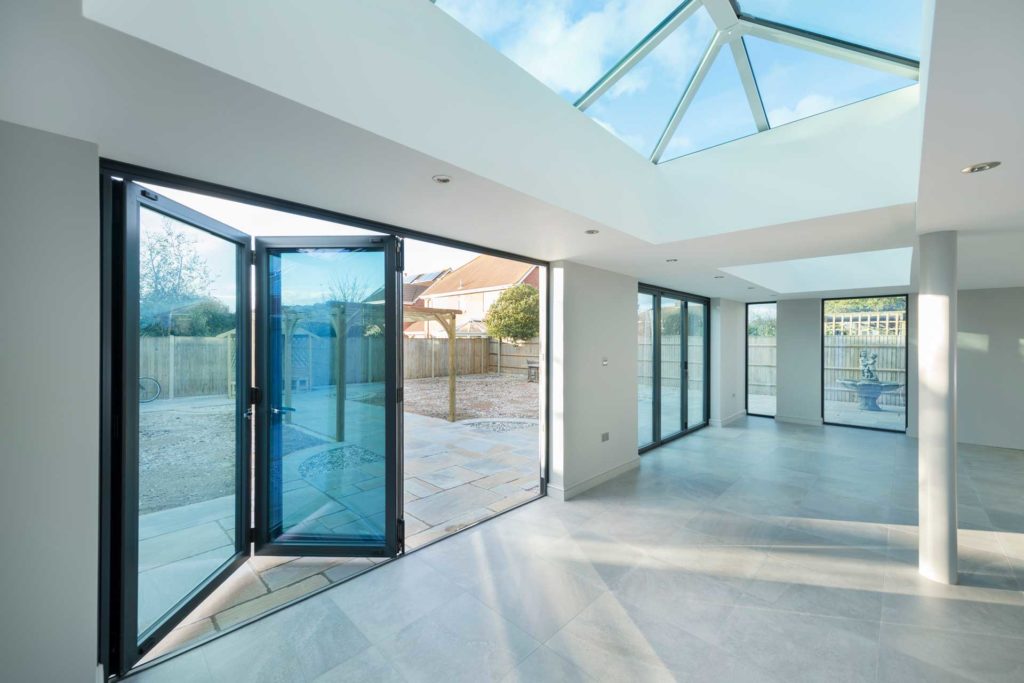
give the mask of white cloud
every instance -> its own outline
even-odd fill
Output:
[[[671,11],[679,0],[528,0],[521,2],[494,0],[437,0],[437,5],[492,44],[553,90],[572,95],[581,94]]]
[[[603,128],[627,144],[634,149],[642,153],[648,153],[643,151],[643,141],[641,137],[636,135],[628,135],[619,131],[609,123],[597,117],[592,117],[595,122]]]
[[[812,93],[799,100],[794,107],[781,107],[775,108],[768,112],[768,116],[773,126],[777,126],[830,110],[838,106],[837,102],[831,97],[824,95]]]

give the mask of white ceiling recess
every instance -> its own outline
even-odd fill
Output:
[[[87,17],[540,200],[649,242],[665,242],[913,201],[917,185],[920,116],[917,112],[917,88],[906,89],[655,167],[431,3],[421,0],[395,0],[369,3],[309,2],[299,5],[260,0],[247,4],[244,13],[231,0],[84,0]]]

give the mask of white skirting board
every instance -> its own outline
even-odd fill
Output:
[[[713,427],[725,427],[735,422],[745,416],[747,411],[741,410],[726,418],[722,419],[711,419],[708,424]]]
[[[573,485],[566,489],[550,484],[547,488],[548,495],[565,502],[586,491],[610,480],[639,466],[641,457],[637,456],[631,460]]]

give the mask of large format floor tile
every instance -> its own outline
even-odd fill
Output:
[[[142,681],[575,681],[712,681],[717,682],[874,681],[1024,681],[1024,523],[1024,452],[964,447],[959,474],[968,516],[960,535],[961,584],[949,587],[926,580],[917,571],[916,444],[904,436],[833,427],[811,429],[751,418],[737,427],[702,430],[644,456],[639,468],[565,503],[546,498],[403,557],[139,674]],[[490,488],[462,483],[464,463],[425,453],[419,466],[426,479],[420,492],[439,497],[439,507],[458,507],[466,485],[485,492],[515,483],[514,473],[487,475]],[[322,579],[316,563],[288,559],[266,562],[259,571],[277,582]],[[326,570],[345,570],[351,561]]]

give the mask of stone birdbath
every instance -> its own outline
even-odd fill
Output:
[[[878,404],[878,399],[883,393],[895,391],[900,388],[900,384],[880,381],[876,373],[877,354],[863,349],[860,353],[860,364],[861,376],[859,380],[845,379],[839,379],[838,383],[849,389],[856,391],[859,401],[859,409],[869,411],[883,411]]]

